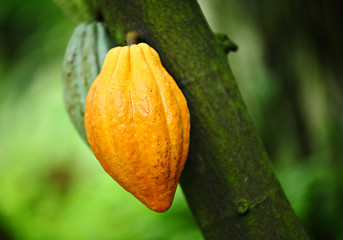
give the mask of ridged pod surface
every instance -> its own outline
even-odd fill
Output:
[[[104,25],[99,22],[89,22],[87,23],[82,23],[76,27],[68,44],[62,66],[62,76],[64,91],[64,98],[66,107],[70,117],[83,139],[87,142],[87,139],[84,127],[84,110],[85,100],[90,87],[93,82],[98,75],[100,71],[107,52],[113,45],[112,40]]]
[[[85,126],[88,139],[91,149],[107,173],[123,187],[149,208],[157,212],[164,212],[170,207],[188,154],[190,127],[190,116],[186,100],[174,80],[167,72],[161,63],[158,53],[145,43],[122,47],[117,47],[110,50],[107,55],[101,72],[92,85],[86,99],[85,120]]]

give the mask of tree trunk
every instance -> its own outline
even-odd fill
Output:
[[[124,44],[125,35],[128,31],[135,30],[144,35],[145,41],[159,53],[163,64],[179,85],[187,99],[191,115],[191,139],[189,156],[181,178],[181,185],[190,207],[206,239],[308,239],[287,199],[273,171],[272,166],[263,146],[256,134],[251,120],[228,64],[224,45],[221,38],[216,37],[210,29],[197,2],[192,0],[99,0],[100,9],[108,26],[119,44]]]

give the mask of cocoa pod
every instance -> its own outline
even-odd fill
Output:
[[[107,52],[114,46],[113,41],[108,32],[104,24],[99,22],[88,22],[80,24],[76,27],[68,44],[62,66],[62,74],[64,93],[64,100],[69,115],[73,123],[84,140],[88,143],[85,131],[84,124],[85,100],[90,87],[98,75],[100,71]]]
[[[124,188],[149,208],[157,212],[164,212],[171,206],[181,173],[183,169],[188,155],[190,131],[190,115],[186,99],[174,80],[163,66],[157,52],[151,47],[144,43],[121,47],[117,47],[110,50],[107,55],[101,71],[89,90],[86,100],[85,109],[85,126],[89,144],[94,154],[101,164],[106,172]]]

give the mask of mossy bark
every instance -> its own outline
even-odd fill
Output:
[[[190,207],[206,239],[308,239],[287,199],[273,171],[271,163],[256,133],[229,66],[226,57],[227,45],[211,31],[197,2],[192,0],[99,0],[100,9],[108,26],[119,44],[125,44],[125,33],[134,30],[144,35],[145,41],[159,53],[163,64],[179,85],[187,99],[191,115],[191,139],[189,156],[181,178],[181,185]]]

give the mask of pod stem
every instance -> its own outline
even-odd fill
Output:
[[[128,32],[126,36],[126,40],[127,46],[131,46],[133,44],[137,44],[139,39],[140,35],[137,31],[131,31],[129,32]]]
[[[103,22],[103,18],[102,14],[99,9],[96,9],[94,15],[94,20],[97,22]]]

